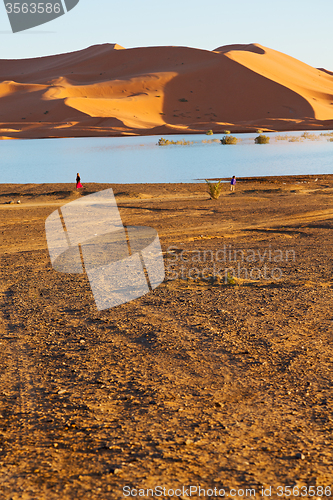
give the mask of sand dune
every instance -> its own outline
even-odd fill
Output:
[[[137,135],[204,132],[210,129],[220,133],[226,128],[235,131],[251,131],[261,128],[268,130],[327,129],[333,127],[333,74],[327,70],[314,68],[291,57],[258,44],[222,46],[212,51],[183,47],[153,47],[126,49],[116,44],[104,44],[71,53],[33,59],[0,61],[0,138],[96,136],[133,134]]]

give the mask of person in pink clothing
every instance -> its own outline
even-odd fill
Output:
[[[76,182],[76,189],[82,188],[83,187],[80,181],[80,177],[79,173],[77,173]]]

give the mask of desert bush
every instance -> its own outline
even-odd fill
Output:
[[[228,144],[237,144],[238,140],[236,137],[230,135],[226,135],[221,139],[221,143],[225,145]]]
[[[236,285],[237,283],[237,282],[234,276],[229,273],[228,271],[227,276],[227,284],[230,285]]]
[[[206,133],[206,135],[213,135],[213,131],[212,130],[208,130]]]
[[[304,132],[301,137],[305,139],[312,140],[317,140],[319,139],[319,135],[315,134],[311,134],[308,132]]]
[[[277,141],[287,141],[289,140],[289,136],[287,135],[276,135],[275,138]]]
[[[226,135],[230,134],[231,132],[229,130],[225,130],[222,132]]]
[[[185,98],[181,98],[180,97],[179,102],[187,102],[189,101]]]
[[[263,130],[262,129],[258,129],[256,132],[256,133],[261,134],[263,134]]]
[[[161,138],[158,140],[158,144],[159,146],[172,145],[189,145],[193,144],[193,141],[180,140],[176,141]]]
[[[276,138],[274,139],[279,140],[287,140],[290,138],[286,135],[278,135],[274,137]]]
[[[290,136],[288,143],[289,142],[300,142],[304,139],[302,137],[298,136]]]
[[[211,199],[217,200],[221,194],[223,185],[221,184],[221,180],[218,181],[218,183],[213,183],[209,181],[207,179],[205,180],[208,186],[208,192],[209,194]]]
[[[261,134],[255,138],[255,143],[258,144],[265,144],[269,143],[270,138],[267,136]]]
[[[163,137],[158,140],[158,145],[160,146],[162,146],[167,145],[172,143],[169,140],[165,139]]]

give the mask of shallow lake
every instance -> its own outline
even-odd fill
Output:
[[[240,141],[235,145],[223,145],[219,142],[222,134],[208,135],[181,135],[165,136],[172,141],[185,140],[193,143],[189,145],[177,145],[157,146],[159,136],[136,137],[82,138],[23,140],[8,140],[0,141],[0,156],[1,160],[0,183],[44,183],[73,182],[78,171],[83,182],[132,183],[194,182],[198,179],[210,178],[255,176],[303,174],[332,174],[333,162],[333,142],[328,141],[329,137],[320,135],[320,132],[308,132],[310,137],[302,139],[302,131],[288,133],[269,133],[270,143],[259,145],[254,143],[254,138],[259,134],[234,134]]]

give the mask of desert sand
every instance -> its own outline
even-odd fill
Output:
[[[257,44],[224,46],[211,51],[185,47],[149,47],[126,49],[116,44],[104,44],[71,53],[32,59],[0,61],[0,137],[4,139],[15,138],[30,138],[165,134],[180,133],[202,133],[211,129],[218,134],[226,129],[236,132],[254,131],[258,129],[281,131],[288,130],[328,129],[333,127],[333,76],[329,70],[314,68],[287,55]]]
[[[1,232],[0,389],[0,499],[77,500],[122,499],[124,486],[140,489],[196,487],[225,490],[229,498],[245,498],[245,489],[254,488],[257,497],[271,486],[271,499],[282,498],[278,487],[293,486],[307,498],[329,498],[333,482],[332,433],[332,303],[333,295],[332,264],[333,176],[240,179],[232,195],[227,184],[219,200],[209,200],[205,184],[84,185],[84,194],[76,194],[73,184],[43,185],[0,185]],[[106,311],[97,312],[86,275],[61,274],[51,269],[44,229],[46,216],[75,197],[113,187],[124,225],[149,225],[158,231],[165,259],[166,279],[156,290],[139,299]],[[244,273],[234,281],[212,276],[212,264],[225,267],[226,263],[216,262],[217,251],[232,250],[243,268],[268,268],[266,278],[246,277]],[[191,499],[204,498],[193,492]],[[227,259],[227,266],[238,264]],[[255,252],[255,262],[248,258]]]

